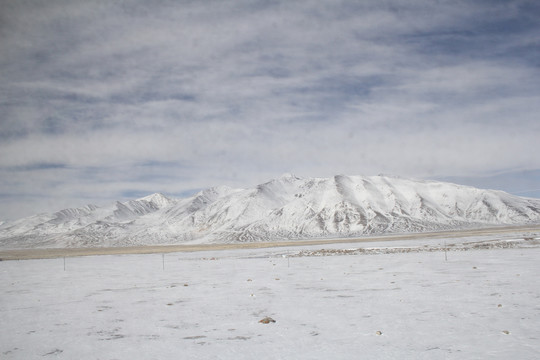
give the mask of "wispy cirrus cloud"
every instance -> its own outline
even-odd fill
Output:
[[[487,2],[415,0],[406,2],[274,1],[158,1],[154,2],[8,1],[0,5],[0,192],[3,196],[0,218],[19,216],[89,202],[100,202],[153,191],[180,194],[214,185],[250,186],[288,171],[307,176],[329,176],[336,173],[359,174],[392,173],[416,177],[483,177],[500,172],[540,168],[538,136],[540,129],[536,116],[540,109],[540,27],[537,23],[540,7],[533,1]]]

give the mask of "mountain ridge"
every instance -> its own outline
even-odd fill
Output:
[[[137,245],[222,243],[358,236],[402,232],[418,232],[457,229],[490,225],[511,225],[540,222],[540,200],[514,196],[499,190],[484,190],[468,186],[429,180],[415,180],[394,176],[356,176],[338,175],[328,178],[303,178],[290,174],[285,175],[248,189],[234,189],[227,186],[217,186],[203,190],[188,198],[174,199],[158,193],[134,200],[119,202],[103,207],[93,205],[61,210],[52,214],[42,214],[0,224],[0,248],[126,246]]]

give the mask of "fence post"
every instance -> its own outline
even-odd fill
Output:
[[[287,250],[287,255],[288,265],[288,269],[290,266],[290,259],[289,250]]]

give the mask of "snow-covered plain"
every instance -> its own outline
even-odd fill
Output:
[[[537,240],[523,240],[523,233],[497,240],[487,238],[445,239],[279,248],[143,255],[124,255],[65,258],[53,259],[0,262],[2,293],[0,297],[0,359],[13,359],[346,359],[540,359],[540,247]],[[437,249],[445,244],[454,249],[465,249],[467,243],[494,244],[489,248],[445,252]],[[352,248],[380,249],[380,254],[365,254],[339,251]],[[266,324],[258,323],[267,315],[277,322]],[[394,251],[406,248],[412,252]],[[499,244],[513,245],[498,248]]]

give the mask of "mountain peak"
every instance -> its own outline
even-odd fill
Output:
[[[169,198],[161,193],[158,192],[141,198],[136,199],[136,201],[143,201],[154,204],[161,208],[170,205],[174,201]]]

